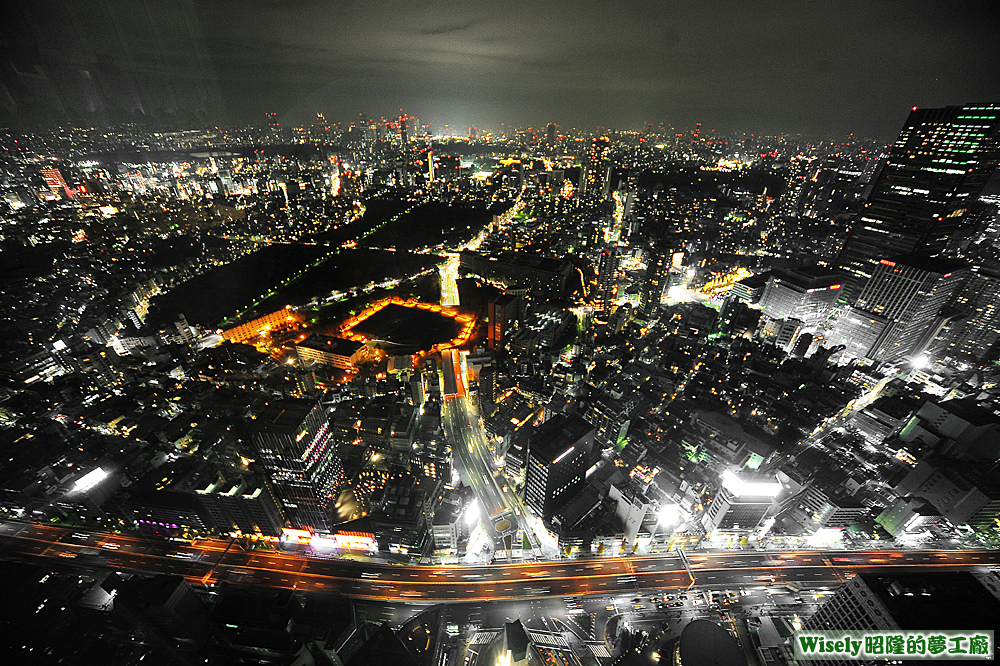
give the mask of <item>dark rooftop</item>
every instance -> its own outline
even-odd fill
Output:
[[[962,260],[942,257],[932,257],[920,254],[909,254],[892,257],[890,261],[930,272],[936,272],[944,274],[970,268],[970,264]]]
[[[560,414],[551,418],[536,429],[530,436],[530,450],[539,457],[553,460],[570,447],[589,435],[593,435],[595,428],[581,416],[577,415],[567,416]]]
[[[316,401],[301,399],[283,399],[270,402],[257,416],[251,424],[252,429],[263,432],[272,432],[288,434],[295,434],[305,418],[316,405]]]
[[[983,625],[983,618],[1000,618],[1000,600],[970,572],[950,572],[946,573],[921,573],[884,576],[863,573],[858,575],[887,608],[901,630],[965,630]]]
[[[306,340],[297,344],[297,346],[333,354],[349,357],[363,347],[364,343],[354,341],[342,338],[322,335],[313,335]]]

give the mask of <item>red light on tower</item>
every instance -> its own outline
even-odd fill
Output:
[[[880,261],[880,264],[885,265],[891,267],[895,267],[896,263],[889,260],[884,259]]]

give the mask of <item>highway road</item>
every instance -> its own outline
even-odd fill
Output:
[[[194,583],[213,584],[224,580],[232,583],[335,593],[355,598],[404,602],[485,601],[612,594],[689,588],[728,589],[750,586],[801,586],[838,585],[856,572],[983,570],[1000,564],[1000,551],[821,551],[694,553],[687,555],[694,581],[677,556],[582,559],[468,567],[388,565],[334,558],[314,558],[283,552],[247,551],[225,540],[203,540],[192,544],[148,540],[130,536],[88,532],[45,525],[0,522],[0,558],[43,562],[59,566],[182,575]]]

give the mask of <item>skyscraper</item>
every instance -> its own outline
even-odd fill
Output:
[[[316,126],[317,139],[324,142],[329,141],[330,137],[330,124],[325,118],[324,114],[317,111]]]
[[[836,261],[839,267],[852,276],[851,294],[856,294],[871,275],[880,260],[897,255],[920,253],[933,256],[942,253],[951,237],[961,226],[969,206],[981,192],[998,163],[1000,122],[1000,106],[989,104],[923,109],[914,107],[882,168],[877,174],[862,211],[857,217]]]
[[[948,320],[945,307],[969,273],[968,265],[959,260],[911,255],[881,260],[870,279],[859,294],[854,305],[846,308],[836,327],[836,334],[852,356],[879,362],[894,363],[922,353]]]
[[[953,304],[965,317],[953,326],[951,332],[946,336],[939,355],[944,356],[949,355],[976,362],[987,360],[997,360],[1000,350],[998,343],[1000,339],[1000,272],[983,267],[975,266],[968,281],[958,293]]]
[[[546,143],[550,145],[555,144],[557,124],[551,122],[546,125]]]
[[[40,171],[48,187],[55,195],[61,195],[70,196],[70,192],[64,178],[59,170],[53,167],[42,167]]]
[[[487,344],[490,349],[503,349],[514,332],[515,324],[518,318],[519,310],[519,296],[503,294],[489,300],[487,307]]]
[[[616,283],[615,275],[618,262],[618,249],[612,246],[602,249],[599,259],[598,268],[596,301],[597,309],[605,310],[614,298]]]
[[[803,625],[807,630],[912,631],[932,631],[964,630],[979,626],[984,618],[995,617],[1000,610],[1000,596],[997,592],[995,578],[985,573],[917,571],[885,574],[859,573],[842,585]],[[810,660],[815,666],[885,664],[887,659],[847,660],[834,658],[827,660]]]
[[[645,275],[640,294],[640,309],[643,314],[648,317],[656,312],[660,304],[664,290],[669,286],[671,261],[672,253],[661,247],[655,245],[650,251]]]
[[[587,190],[602,190],[605,176],[610,160],[610,139],[606,136],[602,136],[593,138],[590,150],[587,169]]]
[[[794,318],[799,320],[807,327],[814,327],[826,320],[842,286],[843,276],[818,267],[807,267],[794,270],[780,272],[770,275],[760,298],[760,304],[765,314],[774,319]]]
[[[267,112],[265,115],[267,124],[269,131],[276,134],[280,131],[280,126],[276,112]]]
[[[325,410],[318,401],[289,399],[271,401],[249,425],[253,447],[252,456],[264,469],[293,526],[297,528],[310,527],[319,530],[329,529],[329,508],[342,474],[341,462],[335,451]]]
[[[592,463],[592,453],[596,429],[580,415],[567,416],[559,414],[547,421],[531,434],[528,447],[525,488],[525,503],[538,515],[546,520],[583,486],[586,472]]]

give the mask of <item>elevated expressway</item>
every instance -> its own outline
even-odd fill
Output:
[[[839,584],[857,572],[982,571],[1000,564],[1000,552],[979,550],[897,551],[813,551],[709,553],[688,553],[686,566],[678,556],[611,558],[545,561],[480,567],[403,566],[336,558],[315,558],[282,552],[246,551],[226,540],[204,540],[189,545],[114,534],[84,532],[41,524],[0,523],[0,558],[39,563],[57,570],[65,568],[105,569],[156,574],[180,575],[197,584],[228,583],[334,593],[356,598],[409,602],[484,601],[693,588],[726,589],[760,585],[803,587]]]

